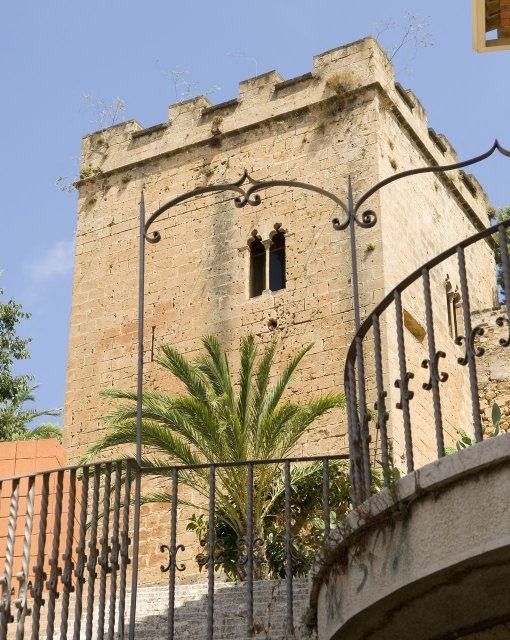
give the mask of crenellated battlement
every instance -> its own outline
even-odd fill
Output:
[[[241,81],[237,98],[214,105],[204,96],[198,96],[169,106],[167,122],[145,128],[134,119],[87,135],[82,140],[79,187],[99,174],[103,176],[129,170],[138,165],[200,145],[221,146],[222,140],[247,130],[285,118],[296,112],[304,111],[337,101],[345,105],[347,99],[368,92],[380,96],[381,102],[394,114],[418,145],[430,164],[447,164],[458,162],[457,154],[446,138],[429,127],[426,111],[414,93],[395,81],[393,66],[380,46],[373,38],[366,38],[317,55],[313,58],[313,70],[295,78],[285,79],[275,70]],[[476,208],[476,202],[486,198],[475,178],[457,173],[449,176],[452,185],[470,206]]]

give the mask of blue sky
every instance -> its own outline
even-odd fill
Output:
[[[205,92],[216,103],[237,96],[239,80],[276,68],[287,79],[311,70],[313,55],[379,31],[384,45],[390,49],[398,44],[411,13],[420,43],[413,39],[394,57],[400,81],[413,89],[428,110],[431,127],[446,134],[464,159],[484,151],[496,136],[510,148],[510,51],[476,55],[470,48],[470,1],[376,0],[355,3],[345,0],[231,0],[174,2],[158,0],[136,3],[130,0],[46,1],[17,0],[1,6],[0,65],[2,82],[1,121],[1,149],[0,267],[4,272],[0,281],[7,294],[23,304],[33,317],[23,325],[23,333],[32,337],[32,359],[22,367],[33,374],[40,387],[37,393],[38,407],[63,406],[71,285],[76,196],[54,186],[59,176],[69,183],[76,175],[81,135],[100,127],[96,109],[86,95],[110,104],[119,96],[126,102],[122,119],[134,118],[147,127],[165,120],[168,103]],[[474,170],[498,207],[510,201],[510,161],[498,158]]]

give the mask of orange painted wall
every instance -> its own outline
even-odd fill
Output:
[[[56,439],[10,442],[0,442],[0,570],[4,564],[11,496],[13,484],[9,478],[64,467],[66,463],[66,457],[64,449]],[[20,483],[19,495],[20,495],[17,518],[14,556],[13,577],[21,568],[24,530],[26,515],[26,498],[28,490],[28,479],[22,479]],[[38,477],[35,486],[34,516],[31,537],[29,570],[32,571],[37,556],[41,503],[42,477]],[[57,474],[52,474],[50,478],[48,507],[46,557],[49,551],[48,546],[51,542],[51,532],[54,526],[56,481]],[[65,506],[68,492],[67,475],[64,482],[63,502]],[[65,537],[66,518],[64,511],[62,519],[62,537]]]

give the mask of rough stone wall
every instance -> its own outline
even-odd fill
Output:
[[[395,84],[392,67],[375,41],[369,38],[316,56],[312,73],[285,82],[275,71],[241,82],[239,98],[213,107],[203,97],[170,106],[168,122],[145,130],[133,120],[84,137],[82,145],[74,282],[65,413],[65,444],[71,459],[78,459],[104,430],[101,419],[110,406],[99,395],[106,387],[135,388],[136,348],[139,199],[143,188],[147,215],[177,195],[201,186],[236,181],[246,168],[255,180],[292,179],[316,184],[345,198],[349,175],[356,197],[393,172],[413,166],[454,162],[455,154],[444,138],[429,131],[424,111],[412,95]],[[263,192],[260,206],[235,208],[232,193],[200,196],[166,212],[154,226],[163,236],[159,245],[146,245],[145,348],[145,386],[172,392],[181,390],[152,360],[161,344],[171,343],[191,358],[199,352],[201,336],[214,332],[234,355],[241,337],[252,331],[263,344],[276,335],[281,345],[275,362],[277,374],[292,354],[308,342],[314,345],[295,377],[288,397],[305,398],[342,389],[344,358],[354,330],[348,232],[333,231],[330,218],[344,214],[332,201],[310,192],[277,187]],[[395,183],[366,203],[377,212],[379,222],[372,230],[357,229],[362,316],[366,315],[391,287],[425,259],[486,222],[487,204],[481,188],[456,172],[441,181],[429,176]],[[248,242],[254,229],[267,241],[276,223],[286,230],[287,288],[248,298]],[[340,453],[346,449],[345,415],[337,410],[316,423],[298,445],[294,454]],[[393,386],[396,358],[389,319],[384,334],[391,407],[396,403]],[[144,522],[143,550],[152,530],[168,531],[168,511],[156,508]],[[424,415],[428,427],[419,443],[425,459],[430,456],[433,437],[428,406]],[[367,351],[366,373],[370,403],[374,402],[373,356]],[[178,538],[192,552],[194,541],[180,518]],[[148,549],[143,558],[149,578],[155,562]],[[451,405],[455,411],[463,392],[459,381]],[[490,281],[488,254],[479,260]],[[423,203],[431,233],[423,234]],[[422,357],[419,344],[415,359]]]
[[[492,420],[491,416],[494,403],[498,404],[501,409],[502,415],[500,426],[501,430],[507,432],[510,428],[510,348],[501,345],[500,340],[508,340],[509,332],[507,321],[507,312],[505,307],[481,311],[473,314],[473,325],[482,327],[485,333],[477,339],[476,345],[484,349],[484,354],[477,359],[477,372],[480,391],[480,400],[482,415],[484,419],[484,423],[490,434],[492,430]],[[499,317],[504,319],[503,326],[499,326],[496,321]]]
[[[313,73],[286,82],[274,71],[241,83],[239,99],[213,107],[202,97],[170,107],[169,122],[145,130],[134,120],[88,136],[83,140],[75,270],[65,417],[67,450],[75,460],[99,437],[107,405],[98,395],[103,388],[134,386],[136,366],[136,308],[139,193],[144,188],[147,213],[172,197],[201,185],[234,181],[246,167],[255,179],[294,179],[308,181],[344,195],[348,174],[357,195],[395,170],[432,162],[452,161],[454,154],[444,138],[430,134],[423,110],[411,94],[394,83],[392,68],[374,40],[366,39],[315,57]],[[253,331],[263,343],[273,337],[267,321],[275,319],[281,344],[276,365],[279,370],[293,352],[310,341],[315,344],[295,378],[291,393],[304,397],[342,388],[344,355],[353,332],[348,233],[333,231],[329,219],[339,213],[330,201],[309,192],[277,188],[263,193],[261,206],[236,209],[229,194],[200,197],[173,209],[156,223],[163,239],[158,245],[147,246],[146,293],[146,384],[174,392],[177,388],[151,360],[161,343],[170,342],[191,357],[199,351],[201,335],[216,332],[229,350],[236,350],[241,336]],[[481,189],[471,190],[457,173],[444,182],[428,177],[395,183],[369,202],[378,214],[380,223],[372,230],[358,230],[362,314],[366,314],[392,285],[434,251],[444,248],[451,238],[474,231],[470,218],[486,221],[486,203]],[[248,240],[254,228],[266,240],[277,222],[287,231],[287,289],[248,299]],[[340,412],[333,412],[310,432],[295,453],[337,452],[345,448],[345,421]],[[395,251],[394,241],[403,223],[415,219],[407,234],[406,250]],[[424,245],[420,214],[425,202],[434,232]]]
[[[281,640],[286,639],[286,614],[285,583],[272,581],[256,581],[254,585],[254,634],[248,637],[246,625],[246,588],[244,584],[228,583],[218,584],[215,594],[214,607],[214,640],[242,640],[250,638]],[[179,640],[196,640],[207,637],[207,583],[198,583],[177,585],[175,595],[175,637]],[[139,640],[158,640],[168,637],[168,586],[143,587],[138,590],[135,638]],[[309,584],[307,580],[295,580],[294,585],[294,620],[296,640],[309,638],[302,621],[309,604]],[[72,635],[75,619],[75,596],[73,592],[70,602],[68,625],[68,638]],[[40,637],[46,637],[47,623],[47,606],[41,608]],[[92,640],[98,638],[98,610],[96,601],[93,615]],[[56,636],[60,628],[61,616],[61,598],[56,601],[55,624]],[[86,639],[86,598],[85,597],[79,638]],[[126,638],[128,634],[130,609],[130,591],[126,595]],[[30,637],[32,618],[28,616],[25,623],[25,637]],[[16,627],[15,623],[9,625],[8,640],[14,640]],[[109,607],[107,602],[104,630],[108,631]],[[114,628],[118,632],[118,619]]]
[[[274,72],[242,83],[238,104],[214,109],[215,118],[223,118],[218,136],[212,133],[211,119],[201,98],[170,108],[171,124],[152,132],[130,122],[87,137],[83,142],[82,175],[89,176],[80,183],[76,256],[66,404],[66,447],[75,459],[102,433],[100,418],[108,408],[98,393],[109,386],[134,387],[136,366],[136,309],[138,230],[137,203],[143,186],[148,213],[178,194],[201,185],[236,180],[246,167],[255,179],[280,178],[308,181],[344,194],[349,172],[356,176],[356,189],[368,188],[376,176],[376,87],[367,87],[382,73],[381,52],[370,39],[317,57],[313,75],[283,86]],[[151,335],[155,349],[168,341],[190,356],[197,354],[202,334],[217,333],[227,349],[236,350],[241,336],[253,331],[263,343],[272,337],[267,321],[274,318],[282,345],[275,366],[280,370],[290,354],[311,341],[315,345],[295,378],[291,392],[306,397],[341,388],[343,355],[353,329],[348,236],[333,230],[329,220],[339,213],[332,202],[313,193],[286,189],[270,189],[259,207],[234,208],[231,195],[203,196],[172,210],[157,223],[163,239],[160,244],[147,247],[146,292],[146,384],[175,391],[174,381],[165,378],[151,360]],[[277,222],[287,231],[287,289],[251,299],[247,297],[247,242],[254,228],[266,240]],[[345,445],[340,412],[312,430],[297,452],[340,451]],[[383,293],[372,286],[363,303],[366,308]],[[375,229],[365,234],[368,241],[379,233]]]

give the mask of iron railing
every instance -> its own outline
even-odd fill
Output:
[[[29,638],[107,640],[129,636],[146,637],[145,626],[150,626],[150,637],[179,638],[179,616],[186,618],[186,610],[176,606],[176,592],[182,582],[197,579],[207,585],[201,615],[193,622],[197,637],[217,638],[220,623],[215,613],[215,595],[235,581],[245,607],[245,633],[249,638],[266,625],[271,590],[260,588],[263,580],[280,589],[280,626],[272,622],[274,638],[291,635],[303,612],[295,612],[295,580],[306,576],[323,540],[329,536],[331,526],[350,508],[347,455],[180,466],[138,468],[134,460],[97,463],[0,480],[0,503],[9,510],[7,538],[0,540],[0,563],[4,565],[0,582],[0,640]],[[138,598],[143,585],[168,585],[163,614],[167,621],[146,622],[157,602],[152,602],[149,611],[139,606],[134,629],[129,629],[130,605],[129,581],[132,576],[134,516],[134,474],[141,476],[142,497],[139,539]]]
[[[0,480],[0,503],[3,520],[7,522],[7,536],[0,540],[0,561],[3,565],[0,580],[0,640],[9,638],[37,640],[41,638],[97,638],[101,640],[124,636],[128,566],[131,560],[129,551],[132,525],[130,514],[132,491],[133,462],[125,460],[81,466],[76,466]]]
[[[473,311],[490,308],[491,291],[496,292],[496,277],[493,253],[499,247],[503,285],[498,293],[506,302],[506,309],[495,320],[499,327],[507,327],[510,316],[510,275],[507,237],[510,221],[505,221],[471,236],[435,257],[408,276],[385,297],[365,319],[350,345],[346,360],[344,376],[348,413],[352,481],[354,503],[359,504],[371,495],[371,470],[375,465],[382,469],[387,486],[392,480],[392,470],[399,468],[408,473],[428,462],[445,455],[447,441],[452,444],[461,427],[472,434],[475,442],[483,441],[485,429],[480,404],[480,388],[477,372],[477,360],[484,355],[484,349],[476,343],[485,332],[484,326],[472,324]],[[448,271],[448,282],[454,279],[459,283],[455,306],[462,314],[458,328],[453,318],[450,328],[446,326],[447,319],[445,275]],[[510,345],[510,337],[500,337],[496,347],[504,349]],[[413,310],[414,327],[405,320],[410,317],[405,305]],[[413,331],[419,323],[416,318],[423,322],[421,334],[413,336]],[[447,394],[448,384],[456,387]],[[487,254],[484,266],[483,251]]]

